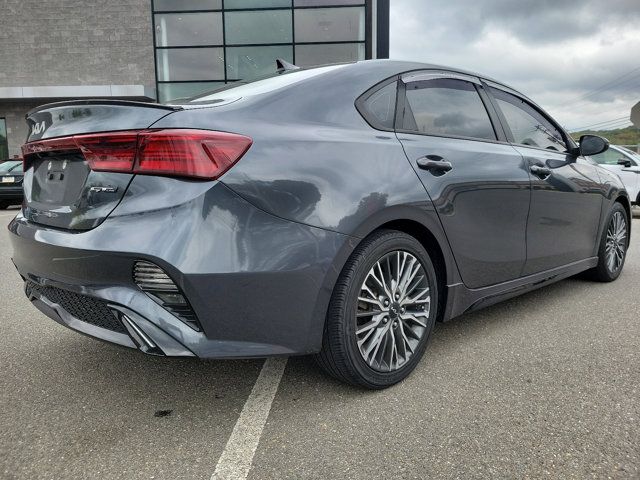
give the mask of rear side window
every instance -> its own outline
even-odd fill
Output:
[[[369,124],[378,129],[384,129],[393,130],[394,126],[396,105],[397,89],[397,82],[394,81],[370,94],[365,94],[357,103],[357,107]]]
[[[446,136],[466,137],[490,140],[496,140],[496,136],[488,113],[473,83],[456,79],[432,79],[420,81],[411,82],[406,85],[406,100],[401,127],[406,131],[416,131],[423,134]]]
[[[495,88],[490,87],[490,90],[497,102],[498,106],[504,115],[508,126],[512,133],[514,138],[514,143],[522,145],[530,146],[563,152],[567,152],[567,147],[561,131],[536,109],[523,100],[516,96]]]

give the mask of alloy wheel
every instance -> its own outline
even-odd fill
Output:
[[[426,332],[431,306],[430,284],[424,267],[416,257],[407,251],[397,250],[386,254],[376,262],[367,275],[361,287],[356,308],[356,338],[361,356],[372,369],[383,372],[391,372],[397,370],[407,363],[416,350]]]
[[[605,250],[607,267],[611,273],[615,272],[622,266],[626,251],[627,226],[625,217],[620,211],[616,211],[613,215],[609,223],[606,239],[606,245]]]

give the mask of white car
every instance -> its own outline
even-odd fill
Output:
[[[640,205],[640,155],[628,149],[618,146],[612,145],[604,152],[590,157],[599,164],[619,175],[625,186],[630,198],[636,205]]]

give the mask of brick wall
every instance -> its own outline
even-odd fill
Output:
[[[0,87],[100,85],[155,85],[153,39],[151,12],[151,0],[38,0],[2,0],[0,10]],[[4,102],[0,98],[0,117],[6,118],[10,156],[16,154],[28,134],[24,117],[28,110],[48,101]]]
[[[134,84],[153,85],[155,80],[150,0],[38,0],[3,0],[0,15],[0,87],[20,86]]]

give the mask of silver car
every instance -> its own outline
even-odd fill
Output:
[[[640,205],[640,155],[628,149],[619,146],[611,145],[609,149],[599,154],[591,156],[592,159],[605,168],[617,174],[621,179],[625,186],[631,200],[635,205]]]

